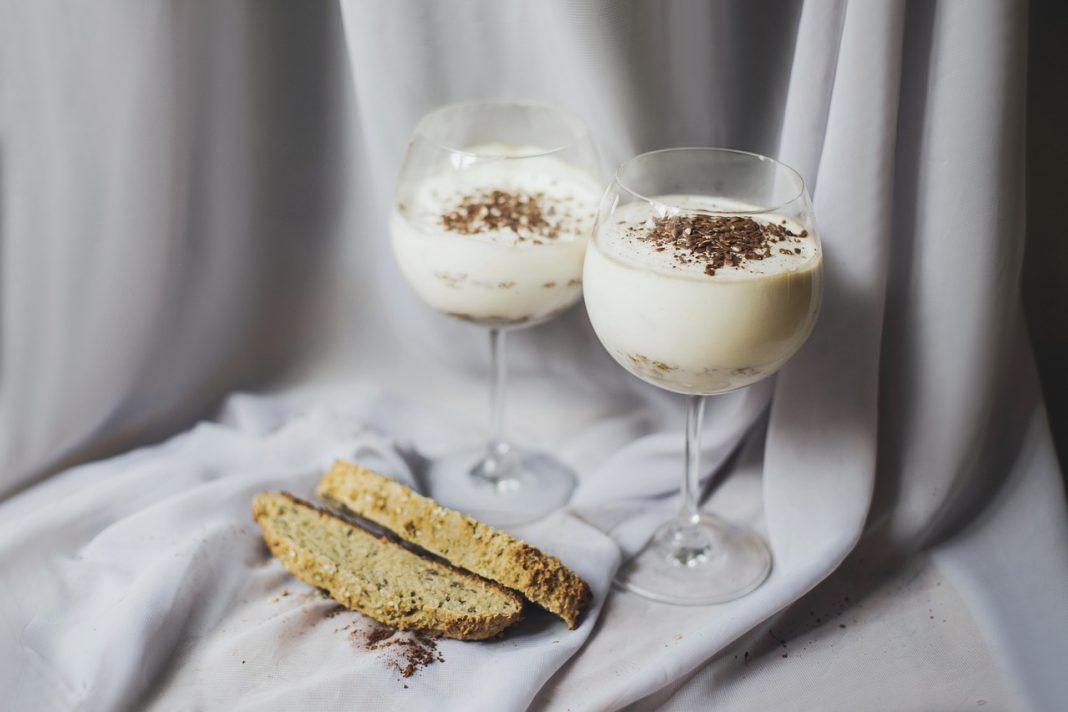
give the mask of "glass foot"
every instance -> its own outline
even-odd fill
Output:
[[[750,529],[732,524],[711,515],[702,515],[698,527],[683,528],[675,521],[662,525],[643,549],[620,569],[614,581],[618,586],[652,600],[679,605],[704,605],[722,603],[744,596],[759,587],[766,579],[771,569],[772,561],[770,552],[762,537]]]
[[[443,505],[470,515],[488,524],[499,526],[512,526],[541,519],[566,504],[574,489],[576,482],[574,474],[567,466],[548,455],[498,444],[489,451],[480,449],[452,454],[432,461],[427,472],[429,495]]]

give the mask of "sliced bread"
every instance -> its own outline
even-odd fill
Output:
[[[462,568],[520,592],[531,601],[562,618],[573,630],[592,595],[589,586],[556,557],[546,554],[516,538],[459,512],[443,507],[394,480],[353,464],[338,460],[317,484],[316,494],[333,506],[390,530],[403,539]]]
[[[284,492],[262,492],[255,497],[252,509],[254,518],[262,529],[267,546],[289,572],[306,583],[324,589],[338,602],[389,626],[405,630],[418,630],[463,640],[480,640],[498,634],[521,617],[523,601],[515,593],[497,584],[412,552],[395,542],[375,535],[337,516],[319,509]]]

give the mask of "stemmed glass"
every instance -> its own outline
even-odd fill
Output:
[[[677,604],[711,604],[731,600],[751,592],[764,581],[771,569],[771,554],[760,534],[698,510],[700,433],[705,398],[747,386],[775,373],[804,344],[817,319],[822,293],[822,254],[809,197],[800,175],[783,164],[758,154],[715,148],[677,148],[642,154],[621,165],[602,199],[594,238],[584,262],[585,305],[598,338],[616,361],[641,380],[688,397],[682,504],[679,516],[661,526],[646,545],[617,575],[617,584],[651,599]]]
[[[443,314],[484,327],[489,333],[491,365],[491,434],[486,448],[447,455],[431,462],[427,478],[431,497],[494,524],[514,524],[537,519],[567,502],[576,482],[572,471],[553,457],[517,447],[505,436],[506,332],[536,325],[556,316],[580,300],[584,252],[594,224],[601,188],[598,158],[584,122],[560,108],[525,102],[478,101],[447,106],[431,112],[418,123],[404,160],[396,187],[391,232],[394,254],[405,279],[424,302]]]

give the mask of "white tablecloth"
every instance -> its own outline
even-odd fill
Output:
[[[594,609],[575,633],[545,614],[535,614],[501,640],[488,643],[440,642],[443,661],[403,680],[388,656],[359,645],[368,622],[357,614],[342,613],[271,560],[248,513],[251,495],[262,488],[284,488],[307,497],[316,478],[335,457],[351,457],[403,477],[407,466],[383,435],[398,423],[430,455],[439,443],[470,440],[478,427],[447,428],[440,412],[366,388],[305,389],[269,398],[236,396],[217,424],[208,423],[161,445],[71,470],[0,507],[0,552],[7,582],[0,603],[7,629],[3,689],[13,690],[14,709],[120,709],[138,706],[161,709],[523,709],[601,709],[669,702],[687,710],[696,699],[721,700],[725,709],[758,709],[757,699],[795,709],[959,709],[984,699],[998,709],[1043,708],[1057,674],[1056,640],[1029,628],[1064,624],[1058,587],[1013,602],[1011,582],[1027,578],[1064,535],[1063,504],[1047,496],[1058,485],[1052,462],[1030,462],[985,522],[925,556],[900,565],[859,551],[816,591],[791,605],[839,563],[819,545],[821,533],[840,531],[848,505],[832,479],[796,478],[789,484],[822,497],[826,510],[786,536],[771,539],[777,563],[769,582],[748,598],[720,606],[675,609],[607,588],[619,555],[616,543],[588,522],[607,528],[623,544],[671,512],[672,497],[610,499],[598,486],[607,478],[636,478],[669,490],[682,463],[679,433],[652,434],[633,443],[634,417],[601,418],[560,440],[573,425],[548,420],[559,403],[526,409],[524,421],[539,422],[546,438],[582,473],[582,486],[570,510],[516,532],[559,555],[592,583],[596,596]],[[772,531],[761,511],[761,447],[746,445],[707,505],[714,510]],[[525,380],[516,387],[521,403],[539,384]],[[572,413],[581,419],[583,394],[575,394]],[[726,404],[733,414],[748,398],[743,395]],[[991,606],[984,598],[1006,596],[1009,605]],[[1012,540],[1013,557],[998,557]],[[416,462],[408,442],[400,450]]]

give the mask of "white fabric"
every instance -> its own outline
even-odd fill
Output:
[[[677,711],[703,709],[808,711],[813,710],[1010,710],[1020,708],[1019,698],[1006,688],[1005,678],[988,652],[982,635],[960,595],[944,572],[920,556],[892,578],[872,588],[871,572],[842,571],[801,603],[795,615],[773,621],[724,650],[693,676],[645,699],[639,707]],[[788,679],[789,691],[780,687]]]
[[[171,432],[231,388],[260,379],[301,341],[293,323],[313,290],[309,277],[326,248],[335,189],[328,182],[338,167],[329,158],[338,138],[338,102],[326,88],[338,73],[314,42],[279,44],[277,33],[321,31],[322,12],[293,17],[294,11],[277,7],[257,25],[252,3],[227,3],[215,8],[183,3],[41,3],[13,0],[0,3],[0,118],[3,204],[0,279],[3,340],[0,344],[0,496],[27,485],[68,457],[85,459],[136,440]]]
[[[758,693],[742,693],[742,674],[721,665],[746,640],[805,614],[806,592],[833,576],[859,540],[874,573],[927,545],[969,609],[957,629],[976,665],[948,664],[933,656],[890,666],[899,684],[932,686],[903,704],[953,710],[970,682],[1004,671],[986,698],[1009,708],[1045,710],[1068,692],[1055,664],[1066,621],[1066,512],[1017,306],[1021,234],[1025,8],[1010,2],[873,3],[820,1],[763,8],[757,3],[398,2],[343,2],[340,15],[249,3],[88,8],[78,3],[7,3],[0,10],[3,212],[0,492],[14,492],[78,449],[128,437],[130,427],[173,422],[292,347],[294,300],[322,278],[310,268],[329,234],[329,201],[314,200],[337,164],[346,164],[344,246],[334,263],[341,278],[330,323],[342,335],[312,381],[341,367],[355,383],[229,400],[220,424],[202,425],[161,445],[58,474],[0,503],[0,686],[19,709],[210,708],[606,709],[715,701],[724,709],[795,708],[806,698],[828,709],[855,709],[848,684],[805,698],[792,694],[812,671],[803,664],[764,669]],[[706,470],[718,474],[709,508],[765,530],[776,558],[772,577],[752,596],[718,607],[675,609],[607,590],[612,570],[674,506],[681,452],[681,403],[628,377],[605,356],[580,310],[512,338],[512,428],[527,443],[552,449],[577,469],[583,482],[569,510],[520,531],[587,575],[601,604],[574,634],[543,616],[494,644],[442,643],[444,659],[402,685],[378,656],[353,648],[342,625],[267,558],[246,512],[255,490],[282,486],[303,494],[334,455],[372,455],[401,477],[407,463],[479,440],[484,406],[484,339],[477,329],[431,314],[401,282],[385,240],[391,187],[408,134],[420,114],[446,101],[484,95],[526,97],[573,107],[593,128],[607,168],[638,151],[670,145],[730,145],[776,155],[799,168],[811,187],[827,258],[826,306],[810,343],[775,380],[712,402],[705,426]],[[862,656],[867,673],[880,668],[879,643],[866,638],[841,654]],[[341,108],[328,94],[354,88],[344,123],[310,119]],[[330,81],[348,63],[346,85]]]
[[[164,672],[176,652],[183,665],[154,703],[163,708],[274,709],[339,704],[365,706],[391,698],[401,687],[398,674],[374,655],[353,651],[348,636],[323,634],[359,617],[353,614],[328,619],[321,614],[332,606],[307,587],[294,582],[276,562],[264,556],[256,528],[249,520],[249,498],[263,488],[287,488],[307,497],[320,473],[337,457],[354,458],[387,472],[404,473],[397,457],[382,458],[383,445],[348,418],[319,410],[265,431],[260,430],[271,407],[236,401],[221,425],[205,425],[158,448],[68,473],[63,479],[93,479],[93,494],[55,502],[16,521],[18,535],[2,537],[8,542],[31,536],[35,544],[3,552],[12,573],[39,593],[25,604],[33,621],[17,635],[22,647],[17,673],[3,687],[13,692],[16,709],[35,709],[44,698],[61,708],[125,709],[154,700],[147,683]],[[520,708],[585,639],[594,625],[595,615],[574,635],[533,615],[508,639],[483,644],[442,643],[447,662],[410,681],[421,693],[413,706],[431,709],[438,694],[451,693],[449,708]],[[549,550],[565,552],[573,567],[603,595],[618,553],[611,541],[574,519],[558,515],[520,531],[527,540]],[[56,559],[54,531],[72,519],[84,522],[81,534],[92,539],[73,559]],[[514,669],[525,670],[524,678],[509,686],[489,685],[463,690],[456,683],[478,675],[501,681]],[[300,683],[258,690],[255,683],[272,675]],[[153,502],[125,499],[121,494],[137,486],[152,494]],[[102,527],[91,515],[108,498],[111,522]],[[53,566],[39,567],[40,559],[56,560]],[[77,606],[68,599],[77,591]],[[166,483],[155,482],[166,472]]]

